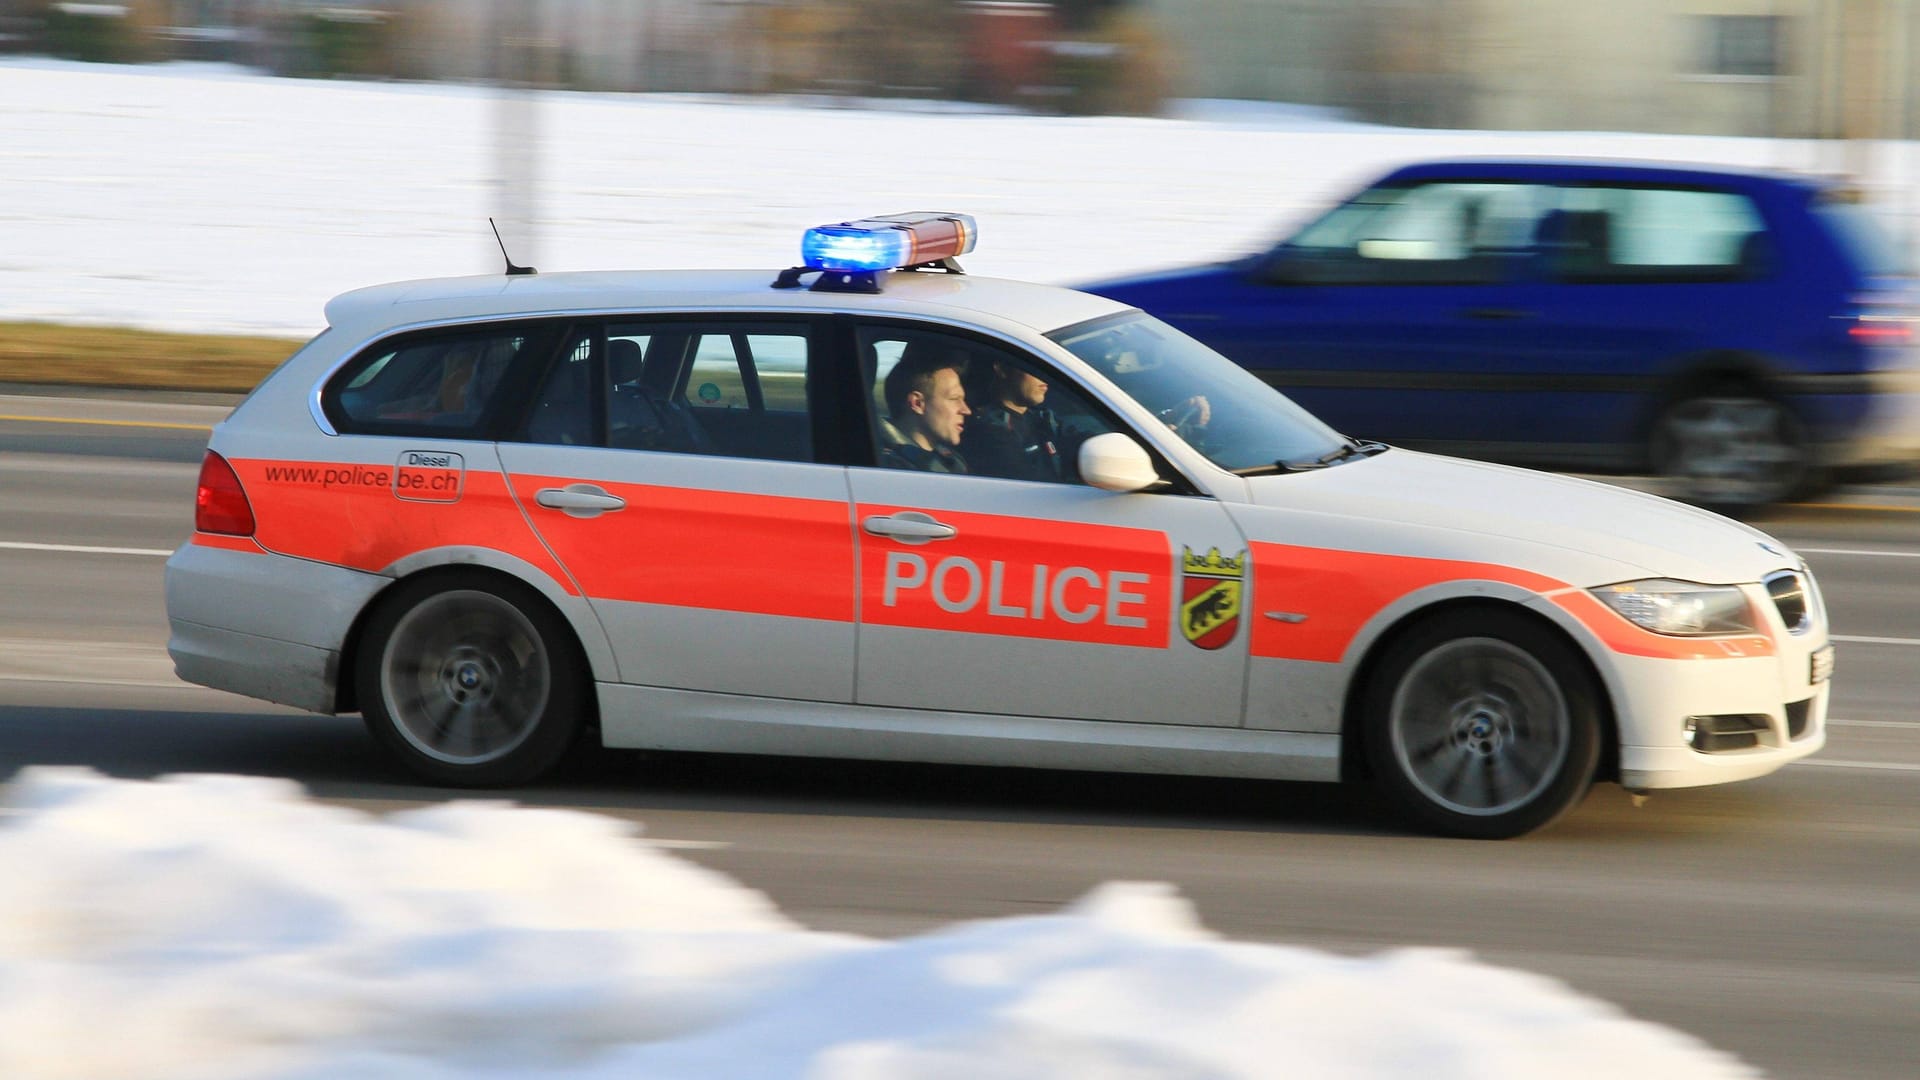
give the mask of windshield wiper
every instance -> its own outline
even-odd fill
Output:
[[[1321,466],[1328,466],[1357,457],[1368,457],[1389,449],[1386,445],[1378,442],[1351,439],[1335,450],[1316,459],[1316,463]]]
[[[1235,474],[1245,477],[1310,471],[1325,468],[1358,457],[1369,457],[1388,449],[1388,445],[1376,442],[1350,439],[1335,450],[1311,460],[1303,461],[1278,460],[1272,463],[1235,470]]]

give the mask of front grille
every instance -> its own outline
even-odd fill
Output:
[[[1765,587],[1784,623],[1790,632],[1798,634],[1805,631],[1810,626],[1810,614],[1805,581],[1800,573],[1793,571],[1782,571],[1768,576],[1765,580]]]
[[[1785,709],[1789,739],[1798,739],[1806,733],[1811,713],[1812,697],[1800,701],[1787,703]]]

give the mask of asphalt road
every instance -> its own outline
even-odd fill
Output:
[[[543,786],[498,794],[532,804],[582,808],[644,823],[647,834],[680,842],[686,855],[765,891],[788,913],[814,927],[892,936],[966,919],[1054,911],[1106,879],[1174,881],[1224,935],[1365,954],[1407,945],[1465,949],[1490,962],[1551,975],[1640,1016],[1691,1032],[1780,1077],[1912,1077],[1920,1049],[1920,491],[1858,488],[1825,505],[1782,509],[1759,523],[1806,553],[1822,584],[1840,643],[1830,747],[1814,760],[1744,785],[1659,794],[1638,808],[1617,788],[1601,787],[1562,825],[1517,842],[1477,843],[1404,835],[1360,792],[1324,786],[679,755],[581,754]],[[189,530],[195,465],[217,405],[0,395],[0,779],[32,764],[81,764],[128,778],[210,770],[291,777],[324,799],[376,810],[455,797],[410,783],[380,757],[354,717],[314,717],[177,683],[165,658],[159,564]]]

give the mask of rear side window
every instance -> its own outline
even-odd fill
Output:
[[[519,438],[540,443],[796,461],[812,461],[812,420],[808,404],[811,342],[807,325],[755,320],[735,324],[681,321],[614,321],[577,326],[533,395],[533,404]]]
[[[1731,280],[1765,274],[1770,256],[1763,220],[1747,196],[1735,192],[1680,188],[1628,187],[1576,187],[1563,190],[1557,209],[1546,215],[1538,229],[1538,244],[1552,276],[1563,281],[1609,283]]]
[[[466,329],[415,334],[371,348],[343,368],[322,392],[323,409],[341,433],[419,435],[443,438],[486,438],[498,413],[514,407],[504,388],[510,383],[509,372],[539,363],[550,346],[551,335],[525,325],[482,330]]]

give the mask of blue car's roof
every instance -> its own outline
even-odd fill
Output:
[[[1408,180],[1485,178],[1545,182],[1645,182],[1683,184],[1709,182],[1719,185],[1792,187],[1814,192],[1834,185],[1833,181],[1810,175],[1755,168],[1627,160],[1487,157],[1422,161],[1397,168],[1378,182],[1384,184]]]

